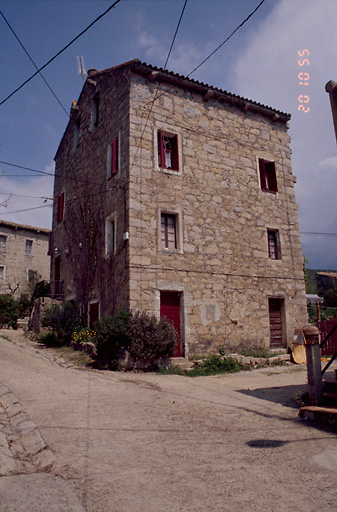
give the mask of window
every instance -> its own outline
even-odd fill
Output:
[[[73,150],[75,152],[79,144],[80,134],[80,118],[79,116],[75,123],[74,130]]]
[[[277,184],[275,166],[275,162],[264,160],[266,159],[259,158],[259,167],[260,177],[261,189],[265,191],[276,193],[278,189],[277,188]]]
[[[167,249],[177,249],[177,216],[170,214],[165,214],[161,213],[161,247]]]
[[[110,159],[110,176],[113,176],[118,173],[119,167],[119,152],[118,141],[118,137],[116,136],[112,141],[109,151]]]
[[[26,239],[25,244],[25,255],[29,256],[33,256],[33,240]]]
[[[91,128],[92,132],[98,125],[99,123],[99,102],[100,100],[98,92],[94,97],[92,101],[91,118]]]
[[[116,223],[115,214],[111,214],[106,220],[106,256],[110,255],[115,253],[116,243]]]
[[[7,236],[5,235],[0,235],[0,252],[7,252]]]
[[[281,255],[279,237],[279,231],[275,230],[269,230],[267,231],[268,235],[268,244],[269,258],[276,260],[281,259]]]
[[[28,281],[30,282],[34,282],[37,278],[37,271],[32,269],[28,269],[27,278],[28,276]]]
[[[158,164],[160,168],[176,170],[179,170],[178,147],[178,136],[173,134],[169,134],[162,131],[158,131]]]
[[[0,279],[5,279],[5,267],[4,265],[0,265]]]
[[[57,199],[57,221],[58,223],[62,221],[63,221],[64,215],[64,199],[65,195],[64,192],[58,196]]]

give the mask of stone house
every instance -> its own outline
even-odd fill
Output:
[[[36,282],[40,280],[45,280],[49,281],[50,269],[50,258],[48,255],[48,247],[50,230],[31,226],[18,224],[0,220],[0,293],[13,295],[18,299],[22,294],[30,296],[34,289]]]
[[[290,346],[294,330],[307,321],[305,288],[300,240],[287,126],[290,115],[186,77],[154,67],[136,59],[103,71],[90,70],[78,101],[73,103],[70,119],[56,155],[51,274],[54,294],[66,300],[76,298],[84,313],[88,312],[88,322],[122,309],[143,310],[168,317],[175,326],[180,340],[176,355],[190,356],[218,351],[219,347],[258,346]]]

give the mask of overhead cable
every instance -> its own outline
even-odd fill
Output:
[[[86,32],[98,21],[103,17],[122,0],[117,0],[107,9],[91,23],[81,32],[74,38],[62,49],[57,53],[46,63],[41,67],[32,75],[3,100],[0,102],[0,106],[3,104],[15,94],[29,82],[38,74],[60,55],[77,40]],[[3,18],[7,23],[7,20],[0,9],[0,13]]]

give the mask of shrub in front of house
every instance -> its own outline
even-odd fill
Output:
[[[49,345],[55,346],[70,345],[73,332],[78,328],[79,320],[76,304],[72,301],[69,301],[64,303],[51,305],[51,307],[45,309],[41,319],[41,326],[48,328],[52,335],[44,335],[40,336],[40,340]]]
[[[119,311],[116,315],[103,318],[95,323],[95,330],[96,334],[95,338],[96,350],[96,358],[99,363],[107,366],[112,369],[116,368],[122,352],[123,350],[127,350],[129,346],[129,339],[127,334],[131,313],[127,311]]]
[[[19,305],[17,301],[11,297],[5,294],[0,294],[0,325],[2,326],[6,325],[12,327],[13,329],[17,329],[17,321],[20,316],[20,312]]]
[[[170,357],[173,353],[177,340],[176,332],[174,328],[168,321],[163,318],[157,319],[157,316],[144,312],[135,312],[130,319],[128,329],[129,346],[128,351],[130,356],[134,361],[145,360],[153,361],[161,358]]]

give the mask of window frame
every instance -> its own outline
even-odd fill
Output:
[[[116,245],[117,225],[116,212],[114,212],[107,217],[106,216],[105,227],[105,257],[108,258],[111,256],[116,254]],[[112,239],[109,240],[109,233],[110,234],[110,239],[112,234]]]
[[[157,164],[159,169],[164,171],[168,171],[179,172],[180,168],[180,153],[179,134],[163,129],[157,129]],[[166,156],[169,154],[171,155],[171,166],[167,166]],[[164,142],[171,144],[171,150],[165,149]],[[164,140],[166,137],[167,141]]]
[[[56,215],[56,219],[57,223],[63,222],[64,218],[65,200],[65,192],[63,192],[57,196]]]
[[[38,271],[35,269],[29,269],[28,267],[27,272],[27,280],[29,283],[33,282],[36,277],[37,279],[38,274]],[[35,273],[31,276],[30,278],[30,273]]]
[[[4,233],[0,233],[0,252],[8,252],[8,235]],[[1,241],[2,236],[5,239],[3,244]]]
[[[34,256],[34,248],[33,250],[34,245],[33,244],[34,240],[32,239],[25,239],[25,256]],[[27,245],[27,242],[30,242],[30,245]],[[27,247],[31,247],[30,248],[28,251]]]
[[[91,131],[95,130],[99,124],[100,120],[100,95],[98,91],[93,97],[92,99],[91,110]]]
[[[258,166],[261,190],[265,192],[276,194],[278,191],[275,161],[266,159],[262,157],[258,157]]]
[[[107,169],[108,179],[115,177],[119,173],[120,167],[120,138],[118,133],[112,140],[108,147]]]
[[[273,229],[269,229],[268,227],[267,232],[268,253],[269,259],[270,259],[274,261],[282,259],[281,250],[279,231],[280,230]]]
[[[0,272],[0,280],[6,280],[6,265],[1,264],[0,266],[0,271],[1,269],[3,269],[2,273],[1,270]]]

